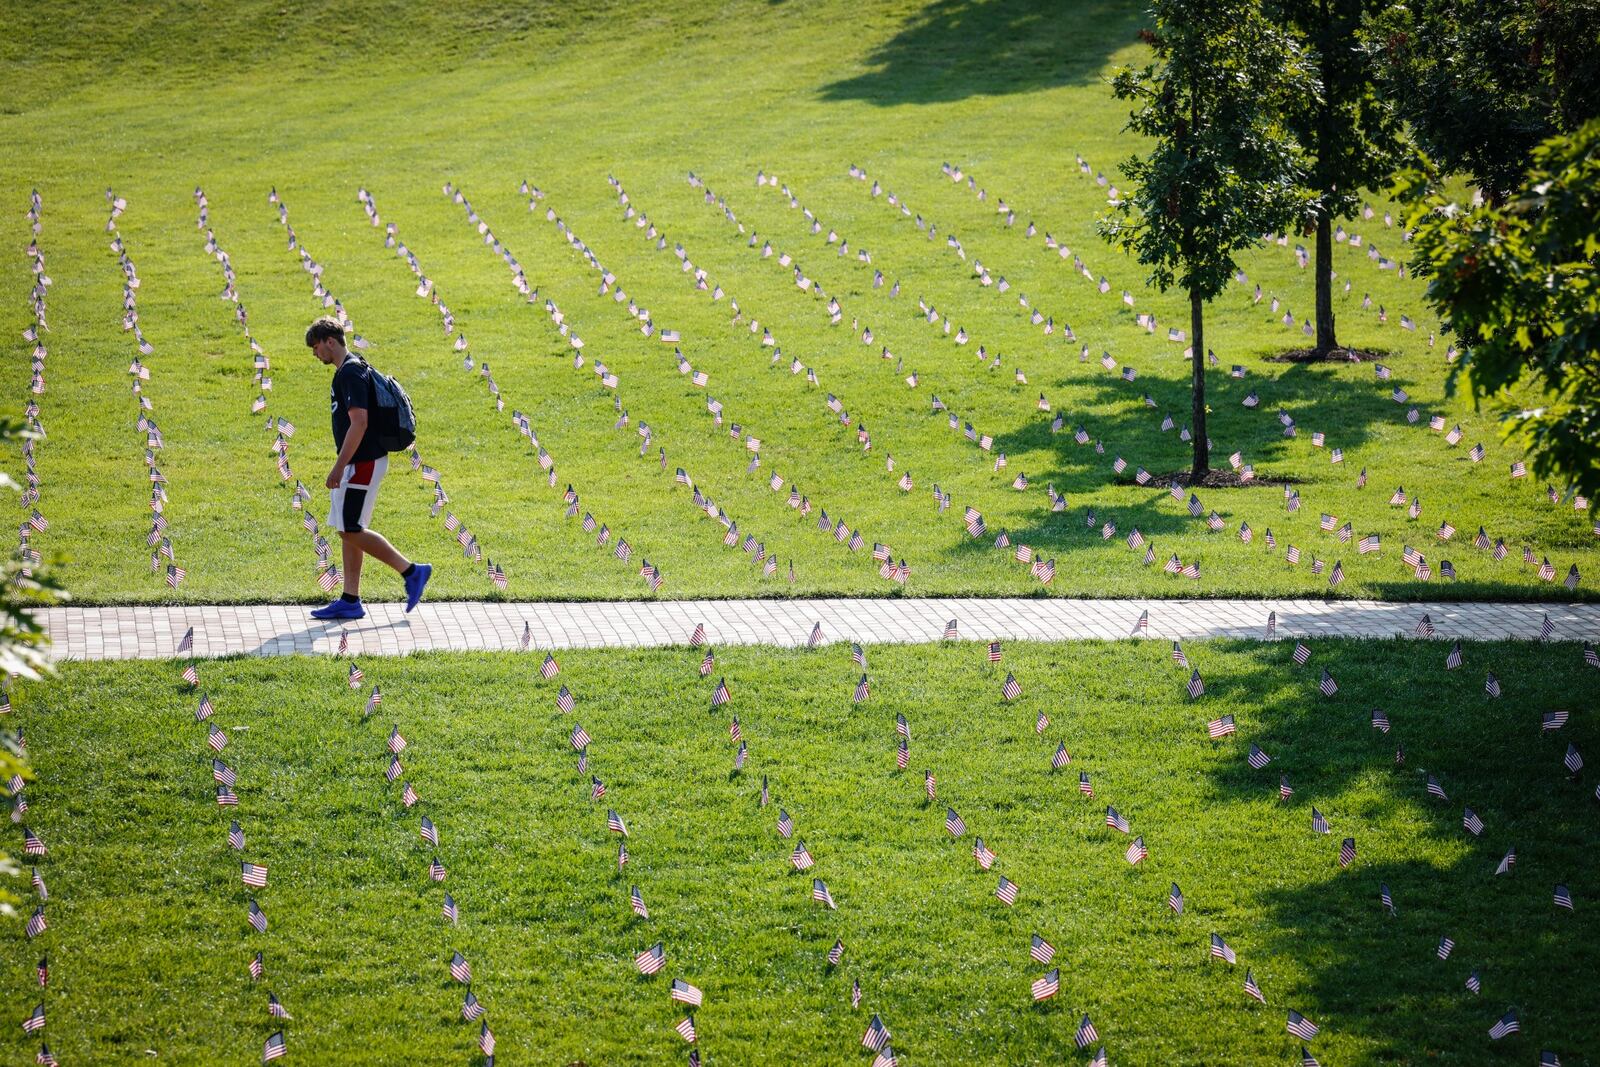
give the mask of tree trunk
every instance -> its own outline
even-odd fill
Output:
[[[1206,420],[1205,381],[1205,351],[1203,333],[1203,302],[1198,292],[1190,290],[1192,351],[1192,428],[1193,461],[1190,484],[1196,484],[1209,472],[1209,447]]]
[[[1317,215],[1314,265],[1315,275],[1315,308],[1316,356],[1327,358],[1338,346],[1335,334],[1335,323],[1332,305],[1332,221],[1327,212],[1319,209]]]

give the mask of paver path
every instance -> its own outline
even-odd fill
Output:
[[[1387,637],[1409,633],[1426,612],[1441,639],[1537,638],[1547,613],[1560,640],[1600,641],[1600,605],[1343,601],[980,599],[927,599],[732,600],[636,602],[425,603],[408,617],[398,604],[370,604],[368,618],[343,626],[310,620],[306,605],[57,607],[43,612],[57,658],[124,659],[172,657],[185,631],[194,627],[194,656],[313,654],[334,651],[344,630],[351,653],[386,655],[425,650],[515,650],[521,646],[525,625],[534,648],[653,647],[687,643],[695,624],[704,623],[710,644],[802,645],[819,622],[824,640],[876,643],[940,641],[947,620],[956,619],[962,640],[1058,640],[1129,637],[1141,612],[1149,610],[1149,636],[1161,638],[1264,637],[1269,612],[1276,612],[1278,636]]]

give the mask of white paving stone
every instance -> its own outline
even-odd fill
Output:
[[[559,603],[425,603],[408,616],[395,604],[370,605],[368,618],[344,626],[313,621],[304,607],[279,605],[218,606],[56,607],[42,612],[56,659],[144,659],[172,657],[186,629],[194,627],[194,656],[324,654],[336,650],[342,630],[353,654],[398,655],[421,650],[515,650],[527,623],[534,648],[659,647],[686,643],[695,624],[703,622],[712,645],[761,644],[802,647],[819,621],[825,642],[891,643],[941,641],[946,620],[957,619],[961,640],[1072,640],[1128,637],[1142,611],[1149,610],[1149,637],[1169,640],[1212,637],[1263,638],[1268,612],[1276,611],[1279,636],[1388,638],[1408,634],[1425,612],[1432,618],[1438,639],[1537,639],[1547,613],[1559,640],[1600,641],[1600,605],[1468,602],[1408,603],[1361,601],[937,599],[898,598],[873,600],[676,601]]]

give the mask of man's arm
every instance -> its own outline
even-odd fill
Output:
[[[369,422],[368,410],[363,407],[349,409],[350,427],[345,437],[333,467],[326,481],[327,488],[337,488],[341,479],[344,468],[352,462],[368,428]]]

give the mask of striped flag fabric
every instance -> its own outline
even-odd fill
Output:
[[[687,1042],[692,1044],[697,1041],[697,1036],[692,1016],[687,1016],[676,1024],[674,1028],[677,1033]]]
[[[1380,897],[1380,903],[1390,915],[1394,915],[1396,910],[1389,886],[1386,882],[1381,882],[1379,887]]]
[[[1319,1032],[1319,1027],[1310,1020],[1298,1012],[1291,1009],[1287,1012],[1286,1031],[1303,1040],[1313,1040]]]
[[[1009,701],[1017,699],[1021,694],[1022,690],[1019,682],[1015,678],[1009,671],[1002,687],[1002,698]]]
[[[268,868],[264,865],[259,865],[247,862],[241,862],[241,874],[242,882],[245,886],[253,888],[263,888],[267,885],[268,875]]]
[[[1564,884],[1557,884],[1554,888],[1553,901],[1555,906],[1570,911],[1575,910],[1569,887]]]
[[[1143,841],[1143,837],[1139,836],[1129,845],[1124,857],[1130,865],[1136,865],[1148,858],[1148,850]]]
[[[1084,1014],[1075,1031],[1074,1039],[1077,1048],[1081,1050],[1099,1039],[1099,1035],[1088,1014]]]
[[[830,909],[836,909],[836,905],[826,884],[822,879],[813,879],[812,900],[823,904]]]
[[[1033,982],[1031,988],[1032,999],[1037,1002],[1052,998],[1059,992],[1060,982],[1060,975],[1059,968],[1052,970]]]
[[[1319,689],[1323,696],[1328,697],[1335,695],[1338,691],[1338,685],[1326,668],[1324,668],[1322,674],[1321,680],[1319,684]]]
[[[1225,941],[1221,936],[1213,932],[1210,936],[1210,957],[1224,960],[1231,964],[1236,963],[1236,953]]]
[[[569,743],[574,750],[581,752],[591,743],[592,738],[580,724],[575,724],[569,735]]]
[[[645,975],[653,975],[661,969],[665,962],[665,952],[663,943],[659,941],[653,945],[635,954],[634,959],[637,971]]]
[[[617,833],[624,837],[628,837],[628,832],[622,819],[615,809],[608,809],[607,816],[607,826],[609,831]]]
[[[1094,794],[1088,773],[1086,772],[1080,772],[1078,789],[1080,793],[1092,798]]]
[[[1183,895],[1179,885],[1175,881],[1170,887],[1166,902],[1168,908],[1176,915],[1183,915],[1185,905]]]
[[[267,1038],[263,1049],[262,1058],[263,1063],[282,1058],[288,1053],[285,1034],[281,1030],[274,1033]]]
[[[1253,742],[1250,746],[1247,758],[1250,766],[1255,769],[1261,769],[1268,765],[1271,761],[1271,757],[1256,745]]]
[[[1520,1022],[1515,1009],[1509,1009],[1503,1016],[1492,1025],[1488,1032],[1490,1040],[1499,1040],[1516,1033],[1520,1032]]]
[[[826,958],[829,966],[838,966],[845,952],[845,946],[841,939],[837,939],[829,951]]]
[[[1040,964],[1047,965],[1053,960],[1055,952],[1053,945],[1036,933],[1031,936],[1030,951],[1030,957]]]
[[[1248,969],[1244,981],[1244,990],[1247,995],[1264,1005],[1266,1001],[1265,997],[1258,984],[1253,977],[1253,971]]]
[[[854,690],[853,698],[853,702],[858,703],[865,702],[870,694],[870,688],[867,674],[863,673]]]
[[[876,1051],[882,1049],[890,1040],[890,1032],[876,1013],[871,1018],[861,1040],[861,1046]]]
[[[1447,936],[1442,936],[1436,948],[1436,957],[1442,961],[1447,960],[1453,951],[1455,946],[1454,940]]]
[[[1570,773],[1575,776],[1579,773],[1585,764],[1577,748],[1569,743],[1562,763]]]
[[[1209,736],[1213,739],[1219,739],[1236,733],[1236,724],[1233,714],[1227,714],[1209,722],[1207,727]]]
[[[953,837],[962,836],[966,831],[966,825],[964,821],[954,809],[947,807],[947,813],[944,825],[947,832]]]
[[[1347,868],[1354,861],[1356,854],[1355,838],[1351,837],[1346,837],[1341,844],[1338,859],[1340,868]]]
[[[1312,812],[1312,828],[1315,833],[1326,834],[1331,831],[1325,817],[1317,808],[1313,807]]]
[[[703,995],[702,991],[685,980],[673,978],[669,992],[673,1001],[696,1007],[702,1006],[703,1000]]]
[[[1196,699],[1203,695],[1205,691],[1204,684],[1197,669],[1193,669],[1189,680],[1186,687],[1186,691],[1191,699]],[[1227,717],[1231,721],[1231,715]]]
[[[1008,906],[1014,906],[1018,893],[1018,886],[1003,875],[999,879],[996,891],[996,898]]]

